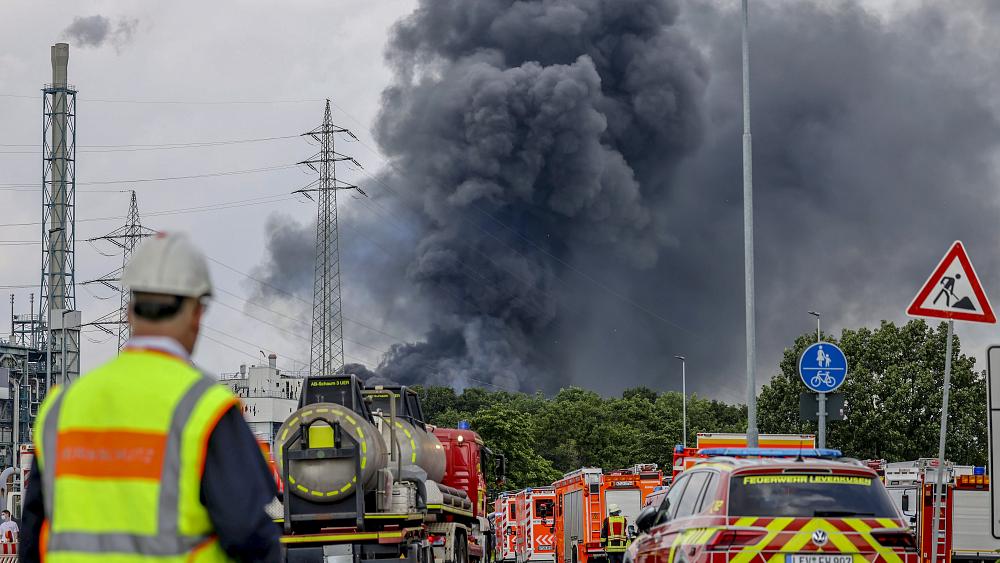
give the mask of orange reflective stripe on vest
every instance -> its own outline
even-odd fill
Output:
[[[126,431],[100,431],[72,430],[57,433],[55,472],[55,477],[70,476],[101,478],[160,479],[167,440],[167,434],[157,433]]]

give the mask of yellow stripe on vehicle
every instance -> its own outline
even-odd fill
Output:
[[[769,545],[775,537],[793,522],[795,518],[787,517],[776,518],[765,527],[769,531],[762,540],[752,546],[745,547],[730,560],[730,563],[747,563],[756,558],[759,552]]]
[[[400,538],[404,536],[402,532],[378,532],[374,533],[343,534],[296,536],[284,536],[280,538],[281,543],[314,543],[334,541],[366,540],[375,539],[379,539]]]
[[[785,554],[789,552],[796,552],[802,549],[811,539],[812,532],[821,529],[828,532],[829,541],[838,549],[840,553],[854,554],[853,559],[859,563],[867,560],[863,557],[856,554],[857,549],[851,541],[839,530],[825,519],[815,517],[804,526],[784,545],[780,548],[780,552],[775,554],[769,559],[769,563],[783,563]]]
[[[884,559],[889,563],[902,563],[902,558],[892,549],[883,546],[873,538],[870,534],[872,528],[860,519],[856,518],[846,518],[842,520],[853,529]],[[895,523],[889,520],[890,525],[895,525]],[[878,519],[881,525],[882,521],[887,519]]]

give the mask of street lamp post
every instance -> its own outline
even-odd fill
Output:
[[[683,445],[685,449],[687,446],[687,427],[686,404],[687,395],[686,394],[686,357],[675,354],[675,358],[681,361],[682,367],[682,393],[683,397],[682,402],[682,419]]]
[[[827,419],[826,404],[826,393],[818,393],[818,444],[819,448],[826,448],[826,423]],[[808,311],[809,314],[816,317],[817,327],[817,343],[821,342],[820,313],[815,311]]]
[[[750,123],[749,44],[748,29],[748,0],[742,0],[742,83],[743,105],[743,182],[745,289],[746,370],[747,430],[747,447],[758,447],[757,403],[756,398],[756,351],[755,318],[753,210],[752,183],[752,143]]]

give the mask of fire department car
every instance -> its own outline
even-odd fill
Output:
[[[659,506],[646,507],[636,521],[642,534],[630,548],[625,560],[637,563],[722,562],[743,563],[917,563],[918,554],[915,539],[874,471],[859,464],[823,459],[785,459],[715,457],[684,471],[676,480]]]

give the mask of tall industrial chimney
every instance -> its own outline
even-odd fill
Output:
[[[49,190],[51,206],[50,221],[48,230],[49,246],[48,264],[49,268],[49,288],[48,303],[50,310],[66,308],[66,260],[67,236],[66,220],[67,202],[67,188],[66,181],[69,162],[67,158],[67,80],[69,53],[69,45],[65,43],[57,43],[51,47],[52,85],[52,125],[50,129],[51,169]]]
[[[52,82],[43,88],[43,98],[42,273],[39,317],[47,352],[47,384],[75,379],[79,374],[79,356],[80,312],[75,310],[75,189],[76,89],[68,83],[69,44],[57,43],[51,47]]]

